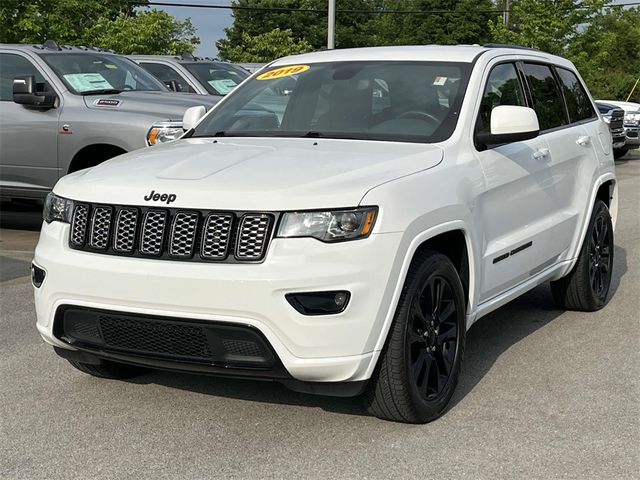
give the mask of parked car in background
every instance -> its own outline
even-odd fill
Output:
[[[624,120],[625,114],[624,110],[614,105],[596,100],[597,107],[603,119],[609,126],[612,137],[612,146],[614,153],[616,159],[621,157],[627,153],[628,149],[625,148],[626,142],[626,138],[624,126]]]
[[[191,55],[173,56],[149,55],[132,55],[127,57],[133,60],[165,84],[170,89],[177,92],[222,96],[228,93],[250,75],[250,72],[236,65],[226,62],[218,61],[208,58],[195,57]]]
[[[632,102],[626,102],[614,100],[599,100],[598,103],[602,103],[612,105],[617,107],[623,109],[625,113],[624,118],[625,146],[617,150],[616,154],[616,158],[619,158],[625,155],[629,149],[639,148],[640,144],[640,104]]]
[[[44,45],[0,45],[0,197],[43,198],[61,176],[98,164],[111,157],[155,143],[171,140],[182,135],[182,115],[189,107],[202,105],[209,108],[218,101],[218,97],[197,97],[172,93],[161,82],[130,60],[107,51],[80,47],[59,46],[48,40]]]
[[[238,63],[237,65],[243,68],[251,73],[254,73],[258,71],[268,64],[264,63]]]
[[[343,396],[364,394],[370,412],[384,419],[422,424],[444,414],[459,379],[467,329],[478,319],[542,283],[550,281],[553,298],[560,309],[596,311],[607,303],[612,274],[618,196],[610,134],[573,64],[566,59],[524,48],[465,46],[412,46],[330,50],[282,58],[245,82],[206,115],[189,108],[184,117],[185,134],[180,140],[126,155],[61,179],[45,203],[43,226],[32,266],[38,332],[76,368],[95,377],[124,378],[150,368],[274,380],[300,391]]]

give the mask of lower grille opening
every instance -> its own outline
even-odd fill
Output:
[[[267,341],[260,332],[250,326],[223,324],[131,314],[67,306],[59,309],[56,315],[54,333],[56,337],[74,346],[97,351],[129,354],[139,357],[166,359],[182,362],[194,362],[226,367],[252,368],[265,369],[276,365],[276,357]]]

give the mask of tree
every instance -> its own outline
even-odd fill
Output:
[[[42,43],[49,38],[61,44],[95,46],[113,48],[123,53],[180,53],[193,51],[199,40],[194,35],[195,30],[188,19],[182,23],[164,12],[144,10],[147,0],[132,1],[124,0],[0,0],[0,43]]]
[[[290,30],[292,39],[296,42],[304,40],[314,49],[325,48],[327,41],[327,0],[233,0],[231,5],[243,7],[274,8],[279,9],[295,9],[303,11],[273,11],[237,9],[233,11],[234,23],[230,28],[225,29],[226,38],[215,43],[222,57],[230,60],[229,49],[242,44],[244,35],[257,36],[278,29],[283,31]],[[344,13],[336,14],[336,47],[345,48],[371,45],[373,15],[366,13]],[[338,0],[338,8],[344,10],[371,10],[379,6],[381,0]]]
[[[378,14],[375,22],[376,28],[374,39],[376,45],[415,45],[438,44],[480,44],[487,43],[490,37],[486,27],[488,21],[498,16],[492,0],[383,0],[380,7],[391,12],[398,11],[422,11],[430,13],[417,14],[399,13]]]
[[[296,42],[293,38],[291,30],[281,30],[277,28],[269,32],[253,36],[244,32],[240,43],[236,45],[228,47],[225,52],[225,58],[234,62],[248,62],[265,63],[284,56],[303,53],[311,51],[314,48],[304,39]]]
[[[90,45],[113,50],[122,54],[155,54],[159,53],[174,55],[193,52],[199,42],[195,28],[188,19],[181,22],[164,12],[153,9],[151,11],[143,12],[131,17],[121,14],[114,21],[103,17],[96,24],[85,33],[86,43]]]
[[[489,28],[494,42],[501,43],[516,44],[536,48],[550,53],[562,55],[566,53],[568,47],[577,36],[584,25],[590,23],[599,13],[608,0],[512,0],[510,10],[510,25],[506,26],[501,20],[489,21]]]
[[[640,8],[625,9],[616,7],[609,9],[604,13],[594,18],[590,25],[581,32],[572,43],[568,50],[569,56],[577,66],[592,93],[596,98],[625,100],[640,75]],[[631,101],[640,102],[640,92],[637,87]]]

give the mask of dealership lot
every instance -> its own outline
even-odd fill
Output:
[[[74,370],[41,341],[37,333],[28,267],[37,238],[41,212],[35,207],[3,204],[0,235],[0,478],[8,478],[354,478],[597,478],[636,479],[640,468],[640,352],[640,221],[640,154],[636,151],[617,163],[620,195],[612,300],[605,310],[591,314],[555,310],[547,286],[542,286],[483,319],[469,331],[464,371],[450,411],[440,420],[420,427],[385,422],[365,415],[355,400],[316,397],[293,393],[279,385],[159,372],[128,381],[97,380]]]

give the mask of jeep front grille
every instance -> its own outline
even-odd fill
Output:
[[[277,213],[235,212],[225,212],[103,205],[94,205],[77,203],[73,213],[69,241],[70,248],[106,254],[175,260],[218,262],[258,262],[263,260],[277,220]]]

